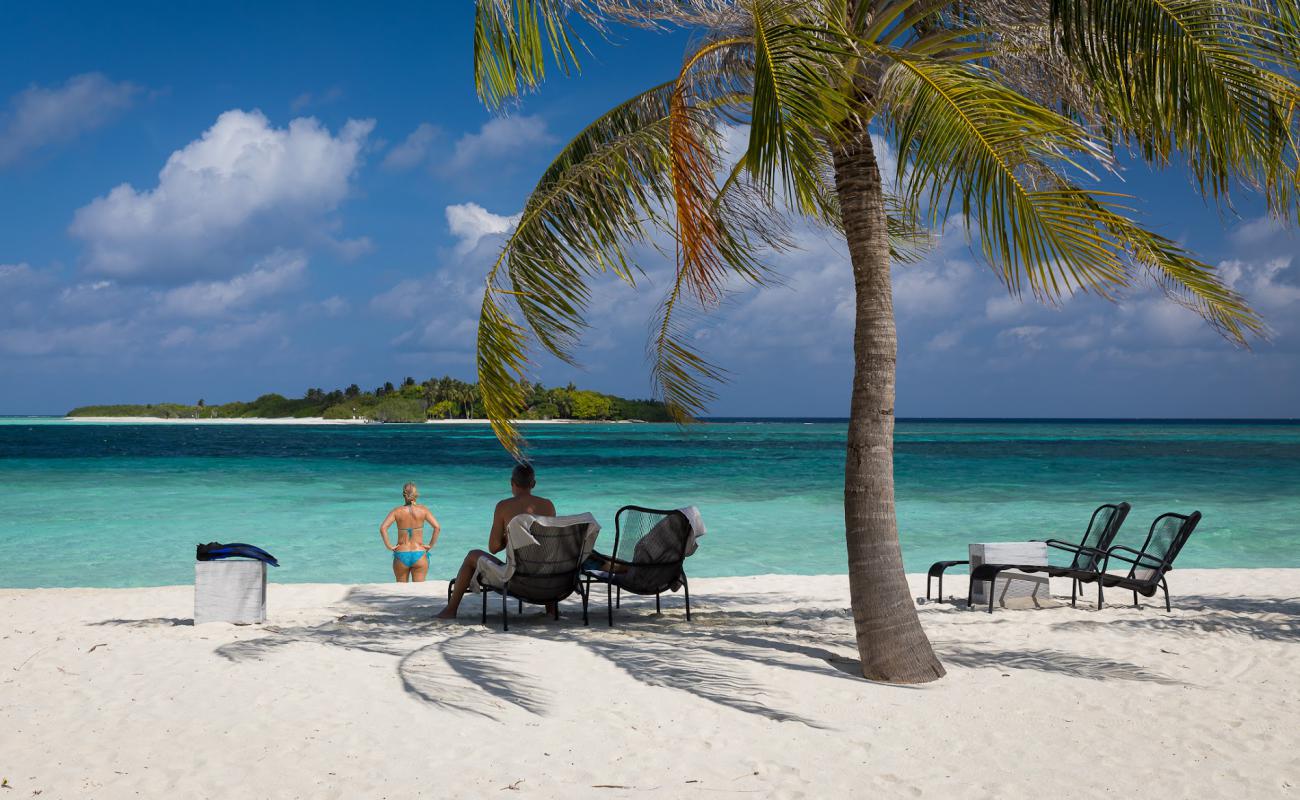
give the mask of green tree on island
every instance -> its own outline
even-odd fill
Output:
[[[481,98],[494,108],[540,85],[546,67],[578,68],[582,28],[602,34],[615,24],[692,32],[680,72],[598,117],[566,146],[537,183],[489,275],[479,326],[477,364],[486,409],[503,444],[518,454],[521,440],[510,422],[527,400],[522,377],[534,346],[569,361],[591,296],[588,282],[606,272],[633,283],[632,246],[666,233],[677,241],[676,279],[658,308],[651,351],[653,381],[675,416],[683,420],[703,409],[719,371],[691,345],[680,312],[714,306],[731,280],[764,281],[763,252],[788,245],[778,221],[783,214],[837,227],[846,238],[856,295],[853,377],[845,479],[845,520],[852,605],[863,676],[898,683],[929,682],[944,673],[920,625],[905,582],[895,515],[893,457],[896,338],[889,263],[954,214],[965,220],[976,250],[1013,293],[1051,301],[1078,290],[1111,297],[1142,280],[1153,281],[1238,344],[1263,331],[1262,322],[1214,271],[1174,242],[1137,224],[1127,198],[1101,189],[1097,177],[1123,156],[1187,168],[1197,192],[1226,208],[1231,190],[1260,192],[1274,216],[1293,217],[1297,210],[1298,0],[742,0],[478,0],[474,36],[476,83]],[[748,147],[733,164],[719,146],[725,127],[748,124]],[[898,173],[883,177],[871,133],[884,137],[898,154]]]

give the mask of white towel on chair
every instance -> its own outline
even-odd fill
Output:
[[[697,539],[705,535],[706,530],[699,509],[695,506],[691,505],[677,509],[686,517],[690,525],[691,532],[686,545],[685,555],[690,556],[697,550],[698,546]]]
[[[538,523],[550,527],[563,527],[580,524],[587,524],[588,528],[582,548],[582,558],[586,557],[593,548],[600,530],[600,525],[591,513],[551,517],[521,514],[514,517],[506,524],[506,564],[500,564],[486,558],[480,558],[469,588],[470,592],[481,592],[484,585],[500,589],[512,577],[516,568],[515,550],[539,544],[530,531],[534,523]]]

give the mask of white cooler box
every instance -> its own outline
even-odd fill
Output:
[[[266,620],[266,585],[267,565],[262,561],[250,559],[223,559],[211,561],[196,561],[195,569],[194,625],[212,622],[225,622],[239,624],[260,624]]]

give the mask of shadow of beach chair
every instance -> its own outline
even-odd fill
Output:
[[[1102,609],[1104,602],[1104,588],[1119,588],[1133,591],[1134,608],[1141,608],[1138,596],[1154,597],[1157,590],[1163,590],[1167,612],[1171,610],[1166,574],[1173,569],[1174,561],[1201,520],[1202,512],[1194,511],[1189,515],[1166,513],[1159,516],[1153,521],[1145,540],[1139,550],[1118,544],[1108,549],[1098,570],[1091,572],[1075,572],[1068,575],[1081,583],[1096,582],[1098,587],[1097,609]],[[1112,560],[1129,564],[1129,570],[1123,575],[1109,573]]]
[[[486,558],[480,559],[468,591],[480,593],[482,600],[482,623],[487,623],[487,593],[499,594],[502,599],[502,630],[508,632],[508,599],[517,599],[521,611],[524,602],[540,605],[555,604],[555,619],[559,618],[558,603],[577,593],[582,599],[584,625],[589,623],[587,588],[580,579],[582,565],[594,546],[600,526],[590,513],[557,517],[542,517],[526,514],[518,515],[506,525],[506,564],[498,564]]]
[[[630,505],[619,508],[615,518],[615,537],[612,553],[608,555],[593,552],[584,571],[589,595],[592,583],[604,583],[607,588],[608,625],[614,625],[614,608],[621,606],[621,593],[625,590],[638,595],[654,595],[656,599],[656,613],[661,613],[661,594],[666,591],[684,590],[686,621],[691,619],[689,587],[683,561],[698,548],[697,540],[703,533],[698,513],[694,508],[665,510]]]
[[[1047,572],[1050,576],[1058,577],[1052,573],[1061,570],[1094,570],[1098,567],[1105,552],[1121,528],[1131,508],[1130,503],[1122,502],[1118,504],[1103,504],[1094,511],[1082,538],[1077,544],[1056,539],[1044,540],[1049,548],[1071,554],[1069,565],[1013,565],[987,564],[978,566],[971,575],[968,602],[969,606],[976,580],[993,580],[1000,571],[1007,569]],[[937,561],[931,565],[927,573],[926,600],[931,599],[931,588],[933,579],[938,577],[938,591],[936,599],[942,600],[943,573],[950,567],[970,564],[969,560]]]

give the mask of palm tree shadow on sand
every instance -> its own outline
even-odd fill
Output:
[[[841,664],[856,663],[844,646],[843,628],[851,623],[847,612],[800,608],[780,612],[743,610],[747,606],[771,603],[770,594],[728,596],[728,605],[737,610],[696,612],[687,624],[675,607],[659,617],[634,607],[621,610],[617,627],[610,629],[593,609],[591,626],[583,626],[580,612],[571,604],[564,607],[565,615],[558,623],[539,613],[512,614],[510,633],[499,631],[500,614],[490,614],[488,628],[467,623],[478,602],[471,597],[458,625],[430,621],[441,602],[356,588],[339,605],[340,614],[324,624],[298,626],[266,625],[266,636],[224,644],[215,649],[218,656],[233,661],[261,660],[285,648],[307,643],[397,657],[397,675],[405,691],[425,703],[460,713],[497,719],[512,708],[543,716],[556,698],[554,690],[530,664],[524,645],[583,649],[587,655],[605,661],[643,685],[676,690],[743,712],[825,728],[825,724],[793,711],[779,690],[754,678],[754,665],[791,670],[841,680],[862,680]]]
[[[554,703],[572,700],[558,697],[554,680],[547,680],[548,648],[581,648],[587,656],[613,666],[642,685],[679,691],[733,710],[824,729],[828,725],[796,711],[783,691],[756,677],[766,669],[787,670],[814,677],[861,682],[850,610],[801,607],[772,611],[775,595],[762,593],[728,595],[726,610],[697,610],[688,624],[671,600],[665,600],[665,614],[645,613],[653,607],[639,597],[625,603],[612,630],[593,605],[590,626],[583,626],[575,603],[566,604],[564,618],[556,623],[540,613],[512,614],[511,632],[499,631],[499,612],[490,613],[488,628],[473,624],[478,601],[470,597],[460,623],[440,623],[430,620],[442,598],[416,598],[357,587],[338,605],[339,615],[324,624],[297,626],[265,626],[266,636],[220,645],[215,653],[231,661],[261,660],[286,647],[308,643],[397,657],[397,676],[406,692],[422,702],[457,713],[496,719],[515,712],[544,716]],[[1128,662],[1051,649],[1007,650],[990,643],[935,642],[946,663],[960,667],[1032,670],[1085,679],[1175,683],[1173,679]],[[962,613],[936,607],[923,613]]]

